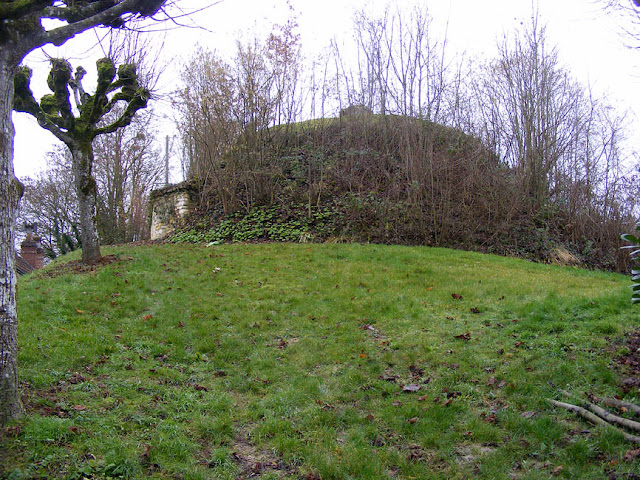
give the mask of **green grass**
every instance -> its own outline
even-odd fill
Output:
[[[109,250],[122,260],[89,273],[23,277],[18,284],[20,369],[29,416],[5,432],[0,445],[0,478],[69,479],[151,478],[164,479],[465,479],[552,478],[566,478],[597,479],[639,471],[639,464],[622,460],[630,447],[617,433],[594,427],[548,405],[546,398],[558,398],[561,387],[576,394],[619,395],[619,376],[611,367],[610,343],[640,323],[637,308],[631,306],[626,276],[536,264],[518,260],[443,249],[349,245],[234,244],[208,248],[184,245],[125,247]],[[421,386],[416,393],[401,392],[409,383]]]

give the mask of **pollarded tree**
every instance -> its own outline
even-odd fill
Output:
[[[69,61],[62,59],[51,59],[52,67],[47,83],[53,94],[43,96],[39,104],[30,89],[31,69],[22,66],[15,78],[15,110],[33,115],[42,127],[50,131],[70,149],[73,158],[72,169],[78,206],[82,243],[82,261],[89,264],[97,263],[101,258],[97,224],[97,186],[92,172],[94,157],[92,142],[99,135],[113,132],[130,124],[136,112],[146,106],[151,92],[139,85],[135,65],[129,64],[120,65],[117,72],[112,60],[104,58],[97,61],[98,81],[94,95],[86,93],[81,83],[86,71],[79,66],[73,75]],[[111,123],[100,125],[101,119],[122,102],[126,105]],[[77,117],[70,100],[72,91],[77,113]]]
[[[20,416],[23,411],[19,396],[17,370],[17,319],[15,293],[16,284],[14,242],[16,212],[23,188],[14,176],[13,161],[14,129],[12,121],[12,112],[14,104],[14,78],[19,66],[28,53],[47,44],[61,45],[73,36],[97,26],[119,27],[143,17],[155,16],[167,0],[31,0],[10,1],[3,0],[0,4],[0,200],[0,284],[0,426],[10,419]]]

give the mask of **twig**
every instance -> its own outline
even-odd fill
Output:
[[[640,406],[635,404],[624,401],[619,400],[612,398],[605,398],[601,401],[606,405],[615,407],[619,409],[626,409],[632,412],[637,415],[640,415]]]
[[[612,428],[621,434],[628,441],[633,443],[640,444],[640,437],[635,435],[630,434],[611,424],[601,418],[593,413],[581,407],[574,405],[549,399],[549,402],[553,405],[567,410],[577,414],[587,420],[598,425],[606,426]]]

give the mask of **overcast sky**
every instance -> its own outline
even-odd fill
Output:
[[[619,22],[602,11],[602,0],[537,0],[540,18],[546,24],[549,43],[557,45],[561,61],[577,79],[584,83],[591,83],[597,93],[608,94],[611,103],[640,113],[640,52],[626,47],[633,41],[622,34]],[[236,38],[270,31],[273,23],[284,23],[289,14],[286,0],[224,0],[179,22],[190,26],[178,28],[168,22],[161,27],[168,31],[153,34],[156,42],[164,40],[163,59],[167,64],[160,84],[165,92],[178,85],[180,66],[190,55],[197,44],[222,53],[233,53]],[[433,26],[442,33],[446,31],[451,53],[456,52],[489,59],[496,55],[496,43],[503,35],[528,22],[532,14],[532,2],[528,0],[395,0],[399,5],[408,7],[417,3],[426,5],[433,20]],[[353,12],[364,7],[374,12],[380,11],[390,0],[289,0],[298,15],[303,50],[308,58],[313,58],[334,38],[346,38],[351,35]],[[16,133],[14,167],[18,178],[34,175],[43,168],[45,155],[57,141],[51,134],[41,129],[33,119],[25,114],[14,114]],[[48,46],[31,54],[25,62],[35,70],[32,86],[37,98],[46,92],[47,56],[69,58],[74,66],[81,64],[90,71],[93,61],[101,56],[99,50],[87,51],[88,47],[96,44],[96,33],[85,33],[58,49]],[[213,1],[209,0],[178,0],[177,4],[187,12],[199,9]],[[165,134],[176,134],[167,125]],[[178,179],[177,169],[172,178]],[[202,28],[193,28],[193,22]]]

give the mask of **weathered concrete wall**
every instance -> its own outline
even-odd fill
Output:
[[[372,110],[368,106],[362,105],[354,104],[340,111],[340,118],[349,117],[354,117],[369,116],[373,114]]]
[[[155,240],[164,238],[172,233],[185,224],[194,203],[195,189],[190,185],[186,183],[176,184],[152,192],[150,196],[151,210],[151,229],[150,236],[151,240]]]

